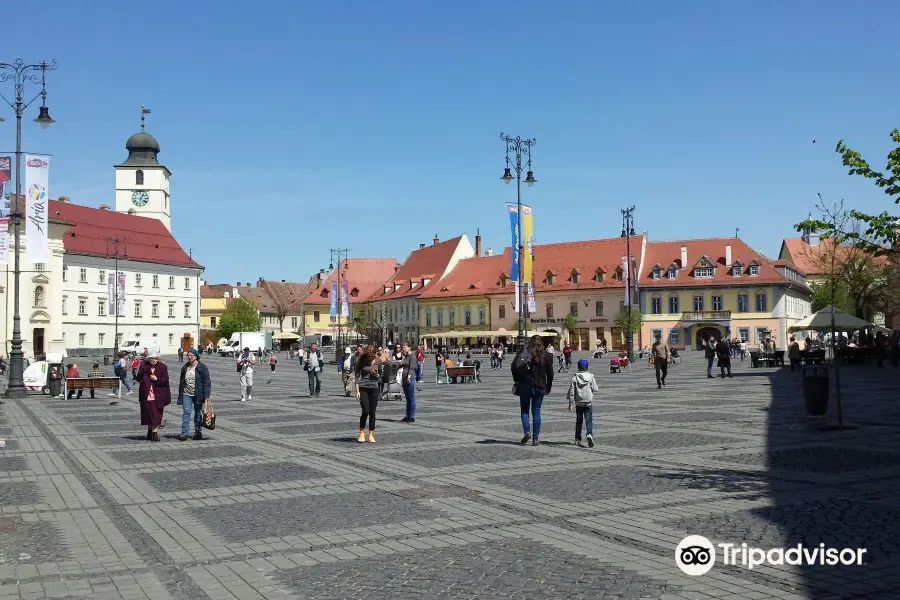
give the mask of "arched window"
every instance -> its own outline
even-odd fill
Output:
[[[44,290],[43,286],[39,285],[35,287],[34,294],[34,307],[45,307],[45,299]]]
[[[144,172],[141,170],[137,170],[135,173],[135,184],[138,185],[144,185]]]

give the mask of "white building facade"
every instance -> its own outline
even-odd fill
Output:
[[[200,279],[203,268],[184,251],[170,233],[169,170],[158,162],[159,144],[143,130],[127,140],[128,159],[116,167],[116,212],[105,205],[95,208],[73,204],[65,196],[49,201],[48,262],[36,264],[26,263],[24,222],[21,227],[20,315],[24,354],[32,358],[51,352],[88,356],[111,355],[115,346],[128,339],[153,340],[163,353],[176,353],[178,346],[187,347],[199,343]],[[0,268],[0,318],[6,343],[1,354],[9,356],[14,309],[13,286],[13,257],[10,251],[10,264]],[[125,281],[121,312],[110,301],[109,276],[118,270]]]

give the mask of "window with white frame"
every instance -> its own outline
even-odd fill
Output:
[[[504,319],[506,316],[506,307],[503,303],[498,306],[498,315],[500,319]]]
[[[769,337],[770,333],[769,329],[765,327],[756,327],[756,343],[761,344],[765,339]]]
[[[87,309],[86,311],[87,304],[87,300],[85,299],[79,299],[79,305],[78,314],[81,316],[86,316],[87,314]]]
[[[175,290],[175,277],[173,276],[169,276],[169,289]]]
[[[159,288],[159,276],[154,274],[153,276],[152,274],[152,287],[155,288]]]
[[[483,306],[479,306],[479,325],[485,325],[486,323],[486,308]]]
[[[191,318],[191,303],[189,302],[185,302],[184,305],[184,318],[188,319]],[[277,324],[277,317],[272,317],[273,324]]]
[[[741,313],[749,312],[749,295],[746,293],[740,293],[737,297],[737,311]]]
[[[768,312],[767,303],[767,295],[765,291],[757,291],[755,295],[756,307],[756,312]]]
[[[313,311],[313,321],[316,322],[320,322],[321,314],[320,316],[320,311]]]
[[[676,279],[677,275],[677,269],[673,267],[670,267],[667,272],[667,275],[668,279],[672,280]]]
[[[674,345],[681,345],[681,328],[671,328],[669,331],[669,344]]]
[[[98,316],[106,316],[106,311],[108,303],[108,299],[104,298],[98,298]]]
[[[579,302],[575,301],[574,302],[570,302],[570,308],[569,313],[574,316],[578,317],[578,303]]]
[[[471,320],[472,315],[471,308],[469,307],[465,307],[464,312],[464,325],[467,326],[471,326],[472,322],[472,318]]]
[[[759,274],[759,266],[757,265],[750,265],[749,270],[749,275],[752,276],[758,276]]]
[[[189,277],[185,277],[184,280],[184,285],[185,285],[184,289],[187,291],[191,289],[190,284],[190,279]]]
[[[695,278],[712,278],[714,275],[714,267],[699,267],[694,269],[694,274]]]
[[[87,283],[87,269],[85,268],[80,268],[79,277],[79,282],[82,283]]]
[[[656,315],[662,314],[662,298],[659,296],[653,296],[651,299],[651,314]]]
[[[62,275],[62,280],[63,282],[67,282],[68,278],[68,266],[64,266],[63,268]]]
[[[680,309],[680,303],[679,296],[674,294],[669,296],[668,303],[668,314],[672,315],[678,313]]]
[[[142,286],[142,276],[140,273],[136,273],[138,274],[135,274],[135,286],[140,287]]]
[[[175,318],[175,304],[177,304],[173,301],[168,302],[168,317],[171,318]]]
[[[100,332],[102,333],[98,333],[98,345],[100,348],[104,347],[105,337],[105,333]]]
[[[602,300],[596,300],[595,303],[595,316],[601,317],[603,316],[604,308],[604,301]]]
[[[106,285],[107,283],[106,271],[103,269],[99,269],[98,272],[98,283],[101,285]]]
[[[750,332],[749,328],[739,328],[738,331],[739,339],[745,343],[749,343],[750,339]]]
[[[86,333],[79,333],[78,338],[78,343],[79,347],[84,347],[86,344]]]
[[[138,300],[136,300],[134,304],[134,317],[137,318],[141,318],[142,316],[142,301]]]
[[[713,295],[711,298],[711,309],[715,311],[719,311],[723,310],[723,297],[720,295]]]
[[[45,291],[43,285],[37,285],[34,290],[34,308],[45,308]]]
[[[174,344],[174,334],[170,333],[168,335],[169,346],[170,345]]]
[[[658,336],[662,340],[662,336],[663,330],[661,329],[651,329],[651,340],[655,342]]]
[[[455,326],[456,322],[456,312],[455,308],[449,308],[448,311],[448,326]]]
[[[662,269],[658,267],[652,270],[652,279],[656,280],[660,280],[662,277]]]
[[[425,314],[425,326],[427,327],[431,327],[432,325],[432,313],[431,309],[426,309]]]
[[[159,316],[159,302],[157,301],[153,301],[151,305],[151,317],[154,318],[158,318]]]
[[[291,317],[291,328],[295,331],[298,327],[298,318],[296,317]]]
[[[46,267],[45,263],[40,262],[34,264],[34,270],[38,272],[42,272],[44,271]]]
[[[443,317],[443,310],[442,308],[438,308],[436,312],[436,317],[437,327],[443,327],[444,320]]]
[[[546,305],[546,315],[547,319],[554,318],[554,304],[551,302],[547,302]]]
[[[693,311],[699,312],[704,310],[704,297],[701,295],[695,295],[693,298]]]
[[[741,277],[743,273],[743,267],[739,265],[735,265],[733,268],[733,275],[736,277]]]

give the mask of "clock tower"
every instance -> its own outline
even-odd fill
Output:
[[[116,172],[115,181],[116,189],[115,206],[116,211],[159,219],[171,232],[169,187],[170,171],[158,162],[159,145],[153,137],[144,131],[144,115],[150,111],[142,108],[141,131],[129,137],[125,146],[129,156],[126,161],[115,166]]]

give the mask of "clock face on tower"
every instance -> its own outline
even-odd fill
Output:
[[[149,194],[145,191],[134,191],[132,195],[132,201],[135,206],[142,207],[146,205],[149,200]]]

